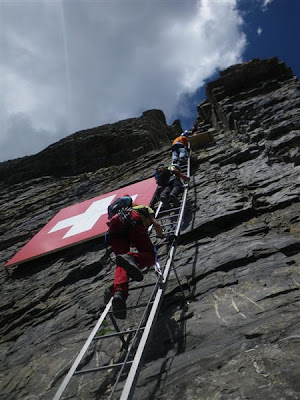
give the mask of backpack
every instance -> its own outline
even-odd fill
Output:
[[[155,178],[156,183],[160,186],[163,186],[167,184],[171,176],[171,174],[167,167],[166,167],[162,164],[160,164],[155,170],[154,176]]]
[[[144,218],[149,219],[150,215],[150,213],[147,207],[145,206],[139,205],[133,208],[133,210],[137,212],[144,217]]]
[[[138,205],[136,207],[135,205],[132,209],[135,213],[139,214],[141,222],[134,220],[130,222],[134,225],[141,223],[145,226],[148,227],[150,226],[150,214],[151,216],[148,206]]]
[[[109,205],[107,210],[108,214],[108,218],[110,219],[115,215],[121,211],[123,209],[132,207],[132,199],[130,196],[126,195],[118,198],[111,204]]]

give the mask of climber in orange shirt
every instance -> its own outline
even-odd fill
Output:
[[[178,137],[172,142],[172,163],[175,164],[179,163],[183,163],[187,157],[187,155],[189,140],[187,136],[188,135],[188,131],[186,130]]]

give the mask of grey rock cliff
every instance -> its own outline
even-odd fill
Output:
[[[2,163],[0,169],[0,180],[9,183],[18,183],[45,176],[52,176],[56,178],[78,175],[114,165],[120,165],[126,162],[144,154],[150,150],[158,149],[169,140],[181,132],[180,122],[175,121],[172,126],[167,126],[164,114],[159,110],[148,110],[139,118],[133,118],[75,133],[46,148],[38,154]]]
[[[201,134],[210,131],[215,140],[193,151],[193,170],[188,199],[188,207],[176,256],[175,264],[189,302],[188,307],[183,306],[182,296],[173,272],[134,395],[135,399],[300,399],[300,347],[300,239],[299,192],[300,84],[290,69],[276,59],[256,60],[233,66],[222,72],[220,78],[207,86],[207,99],[198,106],[198,116],[193,129]],[[78,352],[96,321],[105,287],[111,285],[114,266],[106,254],[103,242],[99,239],[11,268],[9,277],[1,269],[1,329],[0,399],[21,399],[32,400],[52,398],[74,355]],[[161,112],[151,110],[141,117],[75,134],[51,146],[37,155],[0,164],[0,174],[4,180],[0,186],[1,209],[1,260],[6,261],[52,218],[63,207],[150,177],[157,163],[170,160],[170,140],[180,129],[178,122],[168,128]],[[81,377],[72,384],[67,399],[106,399],[114,378],[110,371],[102,382],[97,374]],[[110,344],[97,348],[97,357],[109,361]],[[108,130],[116,141],[118,148],[109,149],[105,137]],[[74,144],[76,157],[68,161],[64,156]],[[89,160],[98,132],[100,144]],[[159,253],[163,263],[167,250],[161,245]],[[128,143],[123,137],[130,131],[132,142]],[[58,157],[58,163],[49,162],[54,154]],[[134,147],[134,151],[123,151],[123,146]],[[129,301],[135,301],[135,293],[132,289]],[[153,277],[150,271],[146,277],[151,281]],[[131,316],[123,324],[130,325]]]

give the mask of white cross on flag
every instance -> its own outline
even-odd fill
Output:
[[[107,209],[113,200],[126,194],[130,195],[137,204],[149,205],[153,198],[156,188],[155,178],[151,178],[123,188],[91,199],[63,209],[57,214],[10,260],[4,266],[12,266],[49,253],[101,236],[107,231]]]

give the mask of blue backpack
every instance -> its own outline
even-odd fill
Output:
[[[125,208],[129,208],[132,207],[133,201],[132,203],[132,198],[128,195],[117,198],[112,204],[110,204],[107,211],[108,213],[108,218],[110,219],[115,215]]]

